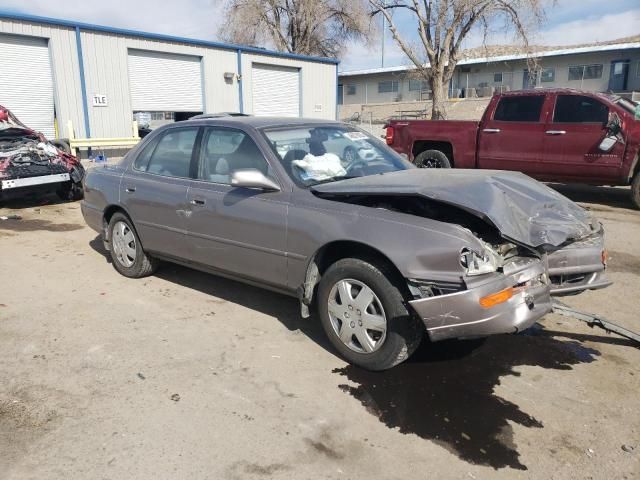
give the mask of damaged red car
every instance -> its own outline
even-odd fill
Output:
[[[55,144],[47,140],[44,135],[29,128],[22,123],[5,107],[0,106],[0,201],[26,195],[38,195],[54,192],[63,200],[77,200],[82,198],[82,180],[84,176],[84,168],[76,157],[62,150],[60,142]]]

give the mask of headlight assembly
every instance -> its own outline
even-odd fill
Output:
[[[462,248],[460,255],[460,264],[466,271],[467,275],[472,276],[495,272],[499,266],[499,262],[497,257],[494,253],[487,249],[483,249],[481,253],[468,248]]]

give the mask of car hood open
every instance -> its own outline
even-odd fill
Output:
[[[421,196],[434,201],[459,207],[494,225],[504,237],[530,247],[548,249],[588,236],[600,229],[600,224],[589,212],[549,187],[521,173],[485,170],[439,169],[411,169],[401,171],[342,180],[312,187],[312,191],[323,197],[361,195],[382,196]]]

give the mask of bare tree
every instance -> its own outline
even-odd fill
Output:
[[[490,28],[500,25],[507,30],[513,32],[527,51],[531,29],[543,20],[545,0],[420,0],[398,1],[369,0],[373,15],[383,15],[397,44],[415,66],[417,75],[427,81],[432,91],[432,119],[444,118],[444,104],[447,98],[447,88],[461,55],[463,42],[473,30],[482,31],[485,41]],[[410,13],[416,27],[418,41],[413,41],[406,34],[400,34],[394,12],[401,9]]]
[[[363,0],[229,0],[225,10],[226,23],[220,28],[220,34],[225,40],[240,44],[259,45],[268,44],[281,51],[301,54],[337,57],[342,53],[347,42],[354,39],[366,38],[369,33],[370,20],[367,1]]]

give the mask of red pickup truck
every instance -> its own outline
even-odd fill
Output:
[[[640,121],[635,116],[636,104],[618,96],[565,89],[515,91],[496,95],[491,100],[480,122],[470,121],[391,120],[386,126],[386,142],[397,151],[405,155],[419,167],[494,169],[520,171],[542,181],[599,185],[631,185],[632,200],[636,208],[640,208],[640,167],[639,163],[640,137]]]

